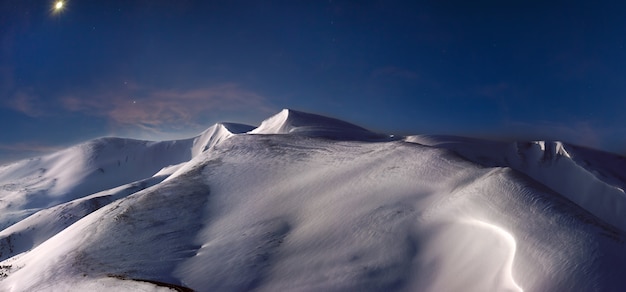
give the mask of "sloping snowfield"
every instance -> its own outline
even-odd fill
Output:
[[[393,137],[377,134],[339,120],[285,109],[256,128],[237,124],[217,124],[195,138],[177,141],[153,142],[108,138],[91,141],[51,155],[0,167],[0,291],[454,291],[626,291],[626,233],[626,158],[556,142],[503,143],[442,136]]]

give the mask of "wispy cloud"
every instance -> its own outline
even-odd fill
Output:
[[[184,90],[172,89],[144,88],[138,85],[130,86],[128,90],[108,91],[92,94],[68,95],[60,99],[63,108],[69,111],[104,117],[114,124],[121,126],[135,126],[147,129],[157,129],[163,126],[174,126],[195,125],[201,117],[224,111],[242,111],[249,112],[258,111],[262,112],[271,111],[266,98],[259,94],[232,83]]]
[[[4,102],[4,106],[6,107],[22,113],[31,117],[37,117],[41,116],[45,114],[44,107],[40,98],[36,95],[30,92],[21,90],[14,94]]]

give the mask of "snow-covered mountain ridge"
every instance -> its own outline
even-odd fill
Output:
[[[375,133],[341,120],[285,109],[256,127],[229,123],[216,124],[196,137],[175,141],[153,142],[114,138],[96,139],[47,156],[0,166],[0,291],[167,291],[171,289],[203,291],[391,291],[619,291],[626,288],[626,281],[619,272],[626,268],[626,194],[626,159],[618,156],[558,142],[543,141],[507,143],[443,136],[419,136],[397,137]]]

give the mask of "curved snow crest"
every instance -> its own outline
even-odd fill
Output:
[[[313,137],[319,137],[337,140],[362,140],[366,141],[373,140],[391,140],[389,136],[375,133],[353,124],[336,119],[319,115],[287,109],[283,109],[281,112],[263,121],[259,127],[249,132],[251,134],[290,134]]]
[[[517,244],[512,234],[502,228],[487,222],[475,219],[471,219],[464,222],[470,225],[484,229],[492,232],[505,242],[506,247],[503,249],[508,249],[509,253],[505,259],[504,264],[501,268],[501,273],[500,285],[506,287],[508,291],[514,291],[523,292],[523,289],[516,282],[513,276],[513,265],[517,247]],[[486,245],[493,248],[494,245]]]
[[[417,285],[413,286],[411,291],[503,291],[520,292],[524,291],[516,281],[513,275],[514,260],[517,252],[517,244],[512,234],[499,226],[473,217],[461,218],[441,225],[438,229],[434,230],[423,247],[424,253],[421,259],[422,264],[418,270],[426,271],[431,269],[436,270],[426,276],[418,275]]]
[[[626,185],[626,176],[623,172],[626,167],[626,158],[611,154],[567,144],[559,141],[546,141],[516,142],[510,143],[451,136],[418,135],[406,137],[404,141],[439,148],[448,149],[471,161],[487,167],[510,167],[530,177],[567,198],[608,223],[626,232],[626,225],[626,196],[624,192]]]

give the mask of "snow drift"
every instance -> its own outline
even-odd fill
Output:
[[[108,138],[89,142],[45,157],[17,162],[0,168],[0,202],[2,209],[0,240],[0,291],[172,291],[240,291],[244,290],[279,291],[617,291],[626,289],[626,282],[621,273],[626,267],[624,208],[625,160],[618,156],[556,142],[503,143],[442,136],[412,136],[394,139],[336,119],[285,109],[256,128],[237,124],[216,124],[198,136],[180,141],[150,142]]]

